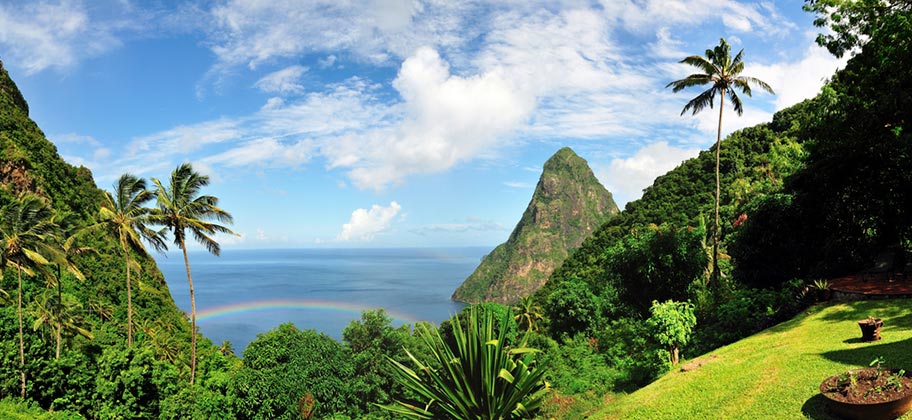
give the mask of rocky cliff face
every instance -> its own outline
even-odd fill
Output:
[[[487,301],[509,304],[533,293],[544,284],[550,275],[567,257],[572,250],[579,247],[588,236],[610,218],[618,213],[618,208],[609,192],[599,183],[586,162],[569,148],[562,148],[545,163],[542,174],[532,198],[521,219],[506,242],[500,245],[484,258],[479,266],[452,295],[454,300],[472,303]]]

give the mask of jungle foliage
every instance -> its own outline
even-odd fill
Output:
[[[517,353],[493,377],[518,379],[522,361],[534,380],[527,390],[541,398],[541,416],[567,418],[586,415],[580,407],[600,404],[605,393],[633,391],[668,371],[675,346],[686,359],[790,318],[806,306],[807,280],[862,270],[884,251],[896,256],[899,266],[912,246],[912,136],[908,127],[912,106],[912,8],[907,0],[809,0],[805,6],[832,30],[820,42],[836,53],[856,53],[816,97],[776,113],[772,121],[732,133],[720,143],[721,282],[709,284],[711,238],[704,221],[714,219],[714,150],[705,151],[661,177],[596,232],[556,270],[534,297],[515,308],[493,304],[479,305],[474,320],[464,314],[443,326],[395,326],[384,312],[366,312],[343,332],[343,342],[286,323],[252,341],[241,358],[199,337],[195,382],[191,384],[191,324],[178,309],[152,259],[130,248],[126,265],[122,244],[102,231],[85,231],[79,245],[96,251],[69,257],[86,280],[67,270],[24,273],[20,289],[18,271],[4,262],[0,316],[0,415],[20,411],[37,418],[245,418],[393,418],[378,405],[426,401],[428,394],[396,366],[412,366],[457,378],[468,370],[445,365],[447,359],[481,337],[509,349],[535,348],[534,362]],[[68,213],[84,226],[93,224],[105,197],[88,170],[65,164],[28,115],[28,105],[4,69],[0,69],[0,207],[7,208],[29,193],[58,215]],[[680,330],[660,321],[652,302],[687,302]],[[124,281],[129,268],[136,288],[130,328]],[[535,415],[536,402],[502,412]],[[539,394],[538,378],[551,385],[547,394]],[[19,315],[23,315],[22,355],[20,359]],[[20,398],[22,372],[26,377],[25,398]],[[127,345],[128,330],[135,330],[135,343]],[[22,290],[22,311],[18,309],[16,290]],[[493,370],[470,373],[489,379]]]

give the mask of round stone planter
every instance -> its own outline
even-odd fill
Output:
[[[898,418],[912,408],[912,384],[912,374],[905,373],[903,381],[909,381],[904,384],[903,391],[897,396],[891,399],[877,398],[877,394],[868,401],[860,402],[848,402],[840,400],[841,395],[831,392],[838,380],[838,375],[831,376],[822,382],[819,388],[821,394],[826,397],[830,411],[839,418],[851,420],[890,420]],[[876,369],[870,368],[849,371],[848,374],[855,374],[862,378],[866,372],[872,372]],[[898,369],[882,370],[887,375],[897,373]]]

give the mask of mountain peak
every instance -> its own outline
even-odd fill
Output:
[[[559,266],[574,248],[578,248],[586,237],[619,211],[610,193],[598,181],[585,160],[567,146],[558,151],[545,162],[542,173],[532,198],[521,219],[506,242],[497,247],[485,257],[472,275],[454,292],[453,299],[473,303],[484,301],[493,301],[501,303],[512,303],[532,293],[543,285],[553,270]]]

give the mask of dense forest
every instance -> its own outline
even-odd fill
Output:
[[[239,358],[227,342],[217,346],[201,336],[193,345],[190,319],[177,308],[146,247],[129,246],[105,229],[86,229],[104,222],[109,195],[95,186],[90,171],[65,164],[28,115],[28,105],[4,69],[0,71],[0,207],[2,290],[0,312],[0,415],[56,419],[87,418],[171,419],[198,418],[282,419],[311,418],[579,418],[604,403],[602,396],[637,389],[667,372],[675,362],[729,343],[791,317],[812,302],[812,281],[867,268],[875,256],[889,250],[902,263],[912,246],[912,134],[906,129],[912,110],[912,4],[906,0],[858,2],[808,0],[805,7],[827,31],[818,41],[836,55],[854,53],[845,68],[834,75],[818,96],[777,113],[771,122],[734,132],[720,143],[720,276],[713,276],[714,148],[662,176],[575,251],[536,294],[514,305],[476,304],[438,327],[426,324],[396,327],[382,310],[366,312],[344,330],[342,343],[315,331],[283,324],[253,340]],[[10,238],[34,238],[27,253]],[[133,286],[131,311],[124,282],[130,277]]]

